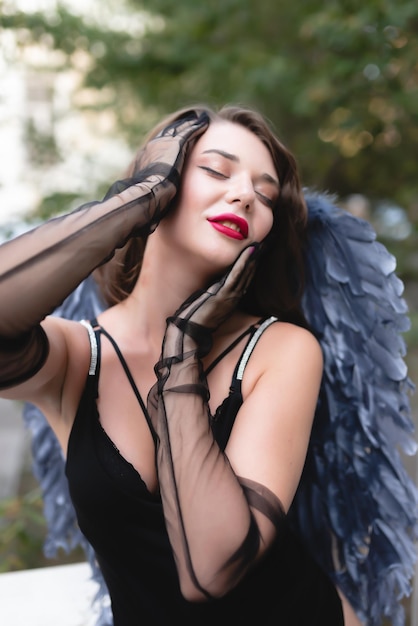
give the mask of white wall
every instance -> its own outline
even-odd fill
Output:
[[[0,574],[0,625],[5,626],[95,626],[98,617],[93,607],[92,602],[97,589],[96,583],[90,579],[90,566],[86,563],[58,566]]]

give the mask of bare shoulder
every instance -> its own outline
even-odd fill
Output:
[[[318,365],[322,367],[323,360],[321,347],[318,341],[312,333],[306,329],[291,323],[277,321],[269,326],[262,334],[256,348],[258,355],[254,350],[256,358],[260,358],[270,367],[275,364],[279,364],[284,360],[289,364],[289,358],[291,361],[308,360],[313,365]]]
[[[1,394],[4,398],[29,402],[37,406],[47,419],[57,435],[61,443],[65,444],[65,438],[73,421],[87,376],[90,362],[90,344],[87,330],[79,323],[52,316],[43,319],[42,326],[48,341],[48,355],[44,364],[33,376],[16,386],[3,390]]]
[[[83,325],[78,322],[51,316],[44,320],[43,327],[47,335],[49,344],[49,353],[47,361],[43,368],[33,381],[29,381],[28,399],[42,408],[52,419],[65,420],[73,412],[81,393],[87,375],[90,362],[90,343],[87,330]]]
[[[276,385],[278,380],[286,381],[289,385],[298,380],[306,380],[317,389],[323,370],[323,354],[319,342],[309,330],[290,323],[277,321],[266,328],[259,339],[248,362],[243,380],[243,392],[249,394],[262,379],[268,384]]]
[[[52,324],[56,325],[60,330],[62,334],[64,343],[64,351],[66,355],[66,367],[64,379],[64,391],[75,386],[77,389],[80,385],[84,385],[85,379],[87,375],[91,358],[91,345],[87,328],[78,321],[53,318]]]
[[[76,358],[79,362],[89,354],[90,347],[87,328],[78,321],[69,320],[52,316],[50,316],[44,320],[42,325],[48,337],[50,345],[50,350],[56,351],[55,357],[59,360],[59,353],[61,352],[66,356],[66,361]]]

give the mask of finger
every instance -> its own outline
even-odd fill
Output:
[[[187,137],[193,135],[193,133],[199,131],[203,132],[207,127],[209,123],[209,119],[207,113],[203,112],[198,115],[196,111],[192,110],[182,115],[181,119],[176,120],[162,131],[160,135],[165,136],[170,135],[174,137]]]
[[[209,124],[209,119],[206,113],[197,116],[196,112],[192,111],[189,115],[173,121],[171,124],[164,128],[147,144],[151,147],[154,143],[158,145],[167,145],[176,146],[180,152],[186,144],[193,141],[206,130]]]
[[[135,173],[138,173],[145,168],[155,168],[158,172],[163,167],[180,167],[184,160],[185,152],[190,146],[207,128],[209,124],[209,119],[206,113],[202,113],[198,118],[195,111],[191,111],[186,118],[182,118],[173,122],[168,126],[163,129],[160,133],[150,140],[138,156],[135,165]]]
[[[257,258],[258,244],[252,244],[244,249],[239,256],[226,276],[224,282],[224,286],[221,287],[222,291],[227,290],[241,294],[246,290],[254,274]]]
[[[245,291],[254,274],[255,262],[257,254],[258,244],[253,244],[242,251],[230,270],[218,281],[214,283],[206,290],[196,292],[187,299],[176,312],[175,315],[184,318],[196,320],[196,314],[199,318],[200,323],[204,323],[203,319],[207,321],[214,315],[220,304],[224,313],[233,309]]]

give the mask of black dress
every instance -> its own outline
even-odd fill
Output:
[[[105,330],[96,325],[94,335],[90,328],[92,347],[97,341],[97,364],[91,368],[70,437],[66,467],[71,495],[81,530],[93,547],[110,594],[115,626],[170,626],[178,623],[184,626],[229,626],[245,619],[261,625],[306,626],[343,626],[341,602],[333,584],[309,554],[287,523],[265,558],[257,564],[235,589],[220,599],[194,603],[185,600],[180,591],[176,567],[166,529],[161,499],[158,494],[151,494],[133,466],[122,457],[100,424],[96,403],[100,365],[100,340],[103,333],[112,342],[142,407],[146,409],[119,349]],[[242,402],[241,383],[243,370],[257,339],[257,325],[248,329],[249,341],[235,370],[229,395],[216,412],[211,425],[215,438],[221,449],[225,448],[237,412]]]

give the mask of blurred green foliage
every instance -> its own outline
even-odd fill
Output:
[[[39,489],[34,489],[23,495],[15,498],[0,501],[0,573],[10,571],[39,567],[42,561],[43,545],[45,534],[45,522],[41,495]]]
[[[68,554],[61,548],[55,557],[47,558],[44,552],[44,548],[47,532],[47,526],[43,511],[43,503],[41,491],[32,474],[25,472],[22,478],[21,486],[17,495],[0,501],[0,573],[63,564],[85,561],[86,556],[80,545]]]
[[[418,157],[417,99],[418,95],[418,17],[415,0],[370,0],[366,3],[355,0],[321,2],[316,0],[299,3],[289,0],[275,3],[264,0],[228,0],[197,3],[191,0],[127,0],[97,0],[88,16],[81,17],[60,5],[53,11],[26,13],[13,8],[13,2],[8,2],[0,17],[0,27],[15,32],[20,52],[35,42],[46,49],[60,51],[54,69],[82,67],[83,79],[75,106],[111,111],[117,122],[117,127],[135,147],[144,131],[161,115],[175,108],[197,102],[205,102],[216,105],[231,101],[253,106],[269,117],[299,159],[305,185],[337,193],[340,197],[360,192],[371,199],[390,198],[414,213],[418,211],[416,164]]]

